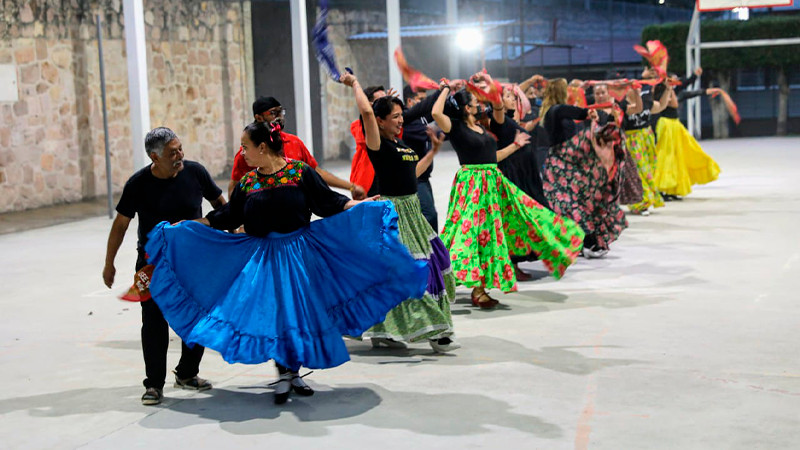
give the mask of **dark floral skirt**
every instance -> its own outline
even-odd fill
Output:
[[[616,135],[619,142],[615,147],[615,158],[616,174],[611,178],[596,154],[592,145],[589,130],[582,131],[571,139],[559,145],[551,147],[545,164],[544,181],[545,193],[554,212],[579,224],[589,238],[593,237],[601,248],[608,249],[609,244],[617,239],[620,234],[628,225],[625,215],[618,205],[618,199],[625,160],[624,142],[615,127],[608,125],[600,131],[609,135]]]

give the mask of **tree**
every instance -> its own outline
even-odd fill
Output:
[[[772,68],[778,72],[779,102],[777,134],[785,134],[788,115],[788,100],[789,90],[786,73],[792,67],[800,66],[800,45],[773,46],[715,49],[702,50],[702,65],[704,69],[713,71],[715,81],[724,89],[726,84],[730,84],[730,75],[735,69],[754,68]],[[774,16],[755,18],[748,21],[728,20],[701,22],[701,34],[703,42],[785,38],[800,36],[800,16]],[[689,27],[689,23],[671,23],[667,24],[647,26],[642,33],[642,41],[658,39],[668,48],[670,58],[669,71],[683,73],[685,69],[685,47]],[[715,138],[719,133],[717,127],[722,125],[715,120]]]

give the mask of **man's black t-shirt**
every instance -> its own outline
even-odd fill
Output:
[[[196,219],[202,217],[202,198],[212,201],[218,199],[222,192],[202,165],[196,162],[184,160],[184,168],[173,178],[161,179],[154,176],[149,165],[136,172],[125,184],[122,195],[116,207],[117,212],[125,217],[134,218],[135,214],[139,214],[138,238],[139,261],[137,261],[137,270],[143,266],[143,249],[147,241],[147,234],[161,221],[175,222]]]

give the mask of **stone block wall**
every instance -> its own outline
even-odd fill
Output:
[[[0,64],[13,64],[17,71],[19,101],[0,103],[0,213],[80,200],[106,194],[103,124],[95,14],[101,14],[104,37],[103,43],[113,189],[118,193],[133,171],[123,13],[121,0],[68,1],[44,0],[18,1],[2,0],[0,28]],[[214,175],[221,174],[230,163],[239,139],[238,130],[249,118],[249,101],[245,101],[246,83],[242,3],[225,1],[189,2],[174,0],[144,0],[151,127],[166,126],[174,129],[181,139],[188,159],[200,161]]]
[[[329,27],[328,32],[340,70],[350,66],[358,77],[361,86],[383,85],[389,89],[389,60],[385,40],[347,40],[349,36],[363,32],[386,31],[386,17],[385,10],[362,4],[362,8],[345,9],[335,8],[329,10],[328,21]],[[350,132],[350,123],[359,117],[358,111],[351,89],[332,81],[324,71],[321,75],[324,115],[323,113],[325,143],[324,154],[325,159],[350,159],[355,144]],[[441,17],[419,14],[415,15],[401,14],[401,22],[402,26],[430,24],[441,21]],[[402,92],[402,86],[395,86],[396,90]]]

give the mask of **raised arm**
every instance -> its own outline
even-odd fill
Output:
[[[653,90],[653,95],[660,94],[660,97],[656,100],[655,98],[651,109],[651,114],[658,114],[662,112],[668,106],[669,102],[671,89],[667,88],[662,91]]]
[[[557,104],[558,108],[553,110],[553,114],[556,121],[559,121],[563,119],[578,120],[586,120],[589,116],[591,111],[596,111],[572,105],[562,104],[558,106]]]
[[[536,82],[544,80],[544,77],[540,75],[536,74],[525,80],[519,84],[520,89],[524,92],[531,86],[535,84]]]
[[[643,103],[642,99],[641,94],[634,89],[630,89],[626,94],[627,105],[625,113],[629,115],[632,114],[637,114],[643,111]]]
[[[678,103],[679,102],[692,98],[704,95],[706,95],[708,90],[706,89],[700,89],[698,90],[684,90],[680,92],[677,96]]]
[[[450,132],[452,125],[449,117],[444,114],[444,106],[447,99],[451,92],[450,87],[447,83],[443,82],[440,85],[440,91],[437,99],[433,106],[431,113],[434,120],[442,131],[446,133]]]
[[[503,102],[498,105],[492,104],[492,118],[496,123],[500,124],[504,123],[506,118],[505,111],[505,106]]]
[[[372,107],[358,81],[354,75],[350,73],[345,73],[340,78],[340,82],[352,88],[354,95],[364,126],[366,144],[369,150],[379,150],[380,146],[380,135],[379,130]]]
[[[429,116],[432,110],[433,105],[438,98],[438,92],[434,92],[427,96],[421,101],[412,107],[403,111],[403,116],[404,122],[410,122],[420,118]]]
[[[674,90],[670,90],[667,105],[670,107],[674,108],[678,108],[679,106],[677,95]]]

